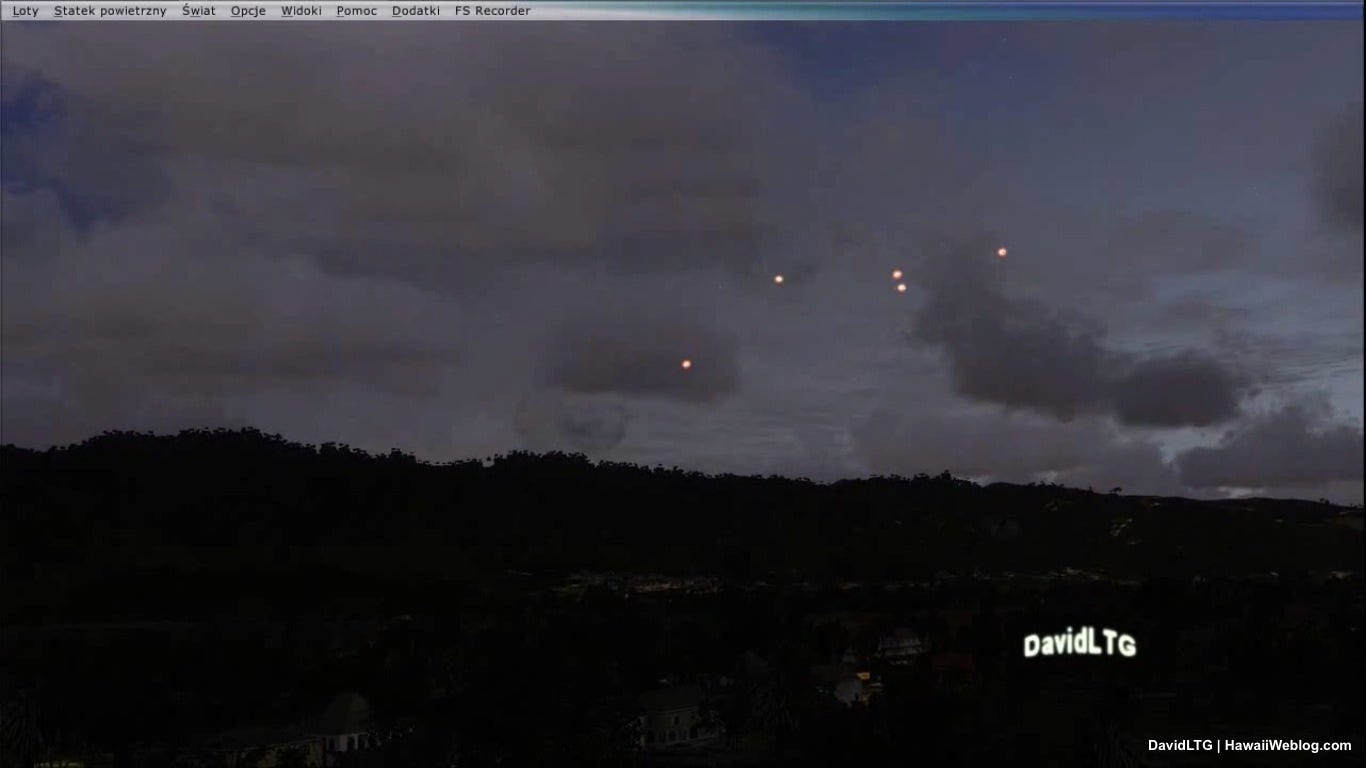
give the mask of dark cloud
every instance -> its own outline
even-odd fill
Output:
[[[110,37],[69,29],[41,38],[16,34],[7,55],[25,66],[39,67],[60,86],[65,103],[90,105],[80,126],[99,124],[99,143],[57,139],[69,173],[100,174],[111,164],[71,155],[71,147],[96,146],[126,165],[132,138],[151,146],[168,172],[273,246],[312,256],[338,272],[395,276],[429,287],[460,289],[479,273],[512,261],[590,262],[629,272],[720,266],[742,274],[755,268],[761,243],[791,229],[793,207],[802,204],[792,185],[778,183],[792,145],[814,146],[791,127],[776,141],[768,128],[778,121],[789,125],[803,103],[768,52],[730,30],[669,31],[650,26],[622,36],[603,27],[531,25],[517,30],[441,31],[429,28],[312,31],[280,28],[187,30],[182,34],[133,29]],[[16,143],[29,165],[49,155]],[[373,53],[363,61],[349,53],[355,45]]]
[[[1330,413],[1325,407],[1312,404],[1293,404],[1253,418],[1226,433],[1218,446],[1190,449],[1179,456],[1177,462],[1182,482],[1193,487],[1232,487],[1263,488],[1277,486],[1312,486],[1338,481],[1361,481],[1363,477],[1363,434],[1359,426],[1330,423]]]
[[[1115,415],[1122,423],[1152,427],[1206,426],[1227,421],[1238,413],[1242,384],[1224,364],[1208,356],[1188,351],[1165,357],[1139,360],[1114,383],[1112,392]]]
[[[1264,319],[1266,330],[1220,330],[1213,335],[1221,358],[1234,360],[1240,369],[1258,371],[1256,386],[1260,389],[1320,389],[1336,381],[1360,381],[1362,374],[1362,322],[1361,305],[1357,299],[1355,310],[1339,311],[1340,304],[1323,297],[1321,312],[1315,312],[1301,328],[1285,327],[1289,323],[1277,324],[1278,318]]]
[[[1361,106],[1338,117],[1329,124],[1321,136],[1314,152],[1314,192],[1322,220],[1331,227],[1361,233],[1363,226],[1363,115]],[[1361,257],[1358,249],[1358,265]]]
[[[957,392],[978,400],[1034,410],[1065,421],[1086,413],[1112,413],[1123,423],[1142,426],[1203,426],[1224,421],[1236,414],[1243,386],[1239,378],[1216,359],[1188,351],[1167,357],[1146,359],[1104,345],[1103,330],[1075,314],[1070,315],[1051,304],[1007,296],[1000,283],[999,270],[1004,268],[992,240],[978,239],[927,256],[922,262],[920,286],[928,297],[915,316],[915,338],[939,347],[946,355]]]
[[[1066,421],[1083,412],[1099,410],[1104,406],[1105,383],[1103,376],[1106,354],[1093,334],[1071,327],[1056,309],[1041,303],[1010,299],[1002,293],[990,268],[995,247],[984,240],[952,250],[943,257],[928,259],[920,286],[928,292],[928,299],[916,315],[915,332],[920,340],[940,346],[947,355],[958,392],[973,398],[1015,407],[1033,408]]]
[[[657,397],[691,403],[715,402],[736,391],[741,380],[736,341],[728,334],[688,312],[621,305],[614,309],[602,309],[567,321],[552,337],[541,368],[541,383],[573,393],[609,393]],[[686,359],[691,367],[681,367]]]
[[[153,148],[136,133],[110,132],[101,121],[99,106],[88,99],[70,93],[28,68],[5,66],[0,83],[0,187],[17,195],[45,194],[56,202],[64,219],[77,229],[118,221],[165,198],[170,184],[152,154]],[[5,235],[13,244],[29,222],[21,210],[16,230]]]
[[[611,398],[566,394],[549,389],[527,393],[518,405],[514,418],[515,428],[526,449],[541,452],[559,450],[592,454],[605,452],[617,446],[625,437],[632,416],[625,405]]]

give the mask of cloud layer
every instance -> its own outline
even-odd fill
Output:
[[[942,471],[1163,492],[1252,486],[1359,499],[1361,482],[1332,457],[1361,451],[1361,267],[1360,25],[1122,25],[657,25],[376,26],[7,26],[1,84],[0,425],[4,440],[43,446],[103,430],[250,424],[301,439],[410,450],[443,461],[519,448],[578,450],[618,460],[835,478],[873,471]],[[1312,459],[1304,466],[1256,453],[1271,433]],[[1329,392],[1335,416],[1298,404],[1317,390]],[[888,281],[891,268],[907,270],[905,294]]]
[[[1226,433],[1217,445],[1192,449],[1181,456],[1178,463],[1181,478],[1185,484],[1195,488],[1224,487],[1312,487],[1339,481],[1361,481],[1363,477],[1363,435],[1360,426],[1332,423],[1330,413],[1320,405],[1297,403],[1258,416]]]
[[[1162,357],[1142,357],[1105,345],[1102,328],[1056,305],[1008,296],[1001,285],[995,249],[989,240],[974,238],[924,258],[918,284],[928,294],[915,319],[913,336],[942,350],[950,366],[956,389],[965,396],[1006,406],[1030,409],[1067,421],[1086,413],[1109,413],[1125,424],[1140,426],[1208,426],[1236,416],[1242,386],[1238,375],[1210,356],[1191,349]]]
[[[597,310],[590,316],[568,320],[560,331],[551,337],[541,373],[541,383],[567,392],[591,394],[608,393],[661,397],[687,402],[711,402],[731,394],[740,386],[740,373],[735,340],[703,319],[653,308],[621,306],[614,310]]]

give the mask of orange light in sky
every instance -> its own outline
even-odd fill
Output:
[[[784,281],[783,275],[779,274],[774,276],[774,283],[781,285]]]
[[[902,270],[898,269],[894,269],[892,272],[892,278],[895,280],[899,280],[902,278],[903,274]]]
[[[1007,248],[1002,247],[997,250],[997,256],[1001,258],[1005,258],[1008,253]]]
[[[688,359],[683,359],[680,364],[681,368],[685,370],[692,368],[692,361]]]
[[[907,290],[907,286],[903,283],[897,285],[897,291],[903,293]]]

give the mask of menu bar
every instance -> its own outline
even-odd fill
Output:
[[[122,21],[127,20],[236,21],[391,20],[426,21],[628,20],[763,21],[870,21],[879,20],[940,21],[1134,19],[1167,19],[1362,20],[1361,0],[1293,0],[1277,2],[1208,2],[1173,0],[1141,3],[1128,0],[1045,0],[1041,2],[998,2],[994,0],[965,0],[958,2],[807,2],[707,0],[660,1],[616,0],[580,2],[576,0],[490,0],[482,2],[279,2],[166,2],[162,0],[113,2],[0,0],[0,19],[7,21]]]

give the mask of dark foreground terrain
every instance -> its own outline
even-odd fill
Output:
[[[1192,750],[1150,750],[1151,741],[1352,741],[1353,753],[1222,752],[1219,763],[1278,765],[1361,763],[1363,707],[1362,511],[1320,503],[1267,500],[1202,502],[1040,486],[977,485],[949,477],[885,478],[825,485],[775,478],[706,477],[682,471],[596,464],[571,455],[518,455],[437,467],[397,454],[376,458],[341,446],[304,447],[254,431],[160,436],[114,434],[58,451],[0,448],[0,534],[4,599],[0,607],[0,764],[171,766],[269,765],[1202,765],[1212,757]],[[1137,652],[1025,657],[1025,638],[1088,627],[1128,634]]]

